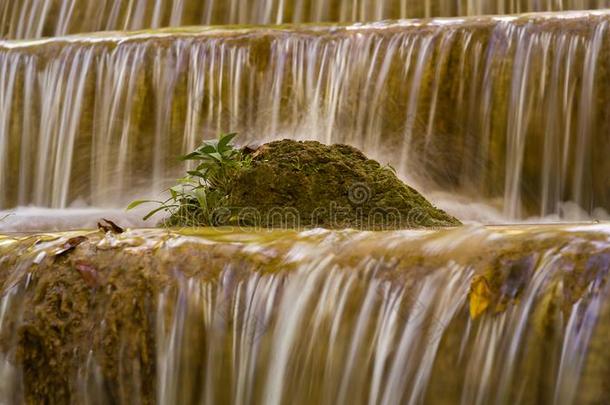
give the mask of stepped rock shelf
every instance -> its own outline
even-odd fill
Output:
[[[602,405],[610,402],[610,223],[441,227],[461,224],[449,208],[494,212],[506,222],[534,216],[565,218],[566,207],[578,210],[578,218],[606,218],[610,205],[610,8],[607,0],[0,0],[0,215],[0,229],[18,229],[18,233],[0,233],[0,404],[59,404],[410,405]],[[27,215],[44,210],[62,231],[70,227],[61,217],[78,214],[95,220],[99,208],[115,215],[117,207],[136,208],[165,191],[170,195],[163,225],[226,224],[252,227],[126,229],[101,218],[97,230],[28,233],[17,225],[26,219],[31,230],[48,221]],[[295,223],[282,215],[279,230],[255,229],[252,225],[276,226],[276,208],[305,217]],[[343,214],[330,216],[321,222],[318,210],[339,202]],[[431,18],[363,23],[350,22],[403,17]],[[400,221],[368,221],[380,208],[385,218]],[[450,207],[440,205],[439,194],[450,195]],[[508,16],[478,15],[546,11]],[[349,226],[383,232],[343,230]],[[226,222],[214,216],[221,207]],[[229,144],[238,132],[240,145]],[[441,208],[428,203],[416,189]],[[13,209],[26,215],[10,217]]]
[[[198,28],[120,33],[103,33],[29,41],[0,41],[0,189],[0,208],[32,205],[63,208],[78,200],[94,206],[106,207],[128,202],[134,190],[147,190],[154,195],[185,169],[174,158],[193,149],[203,136],[209,140],[228,127],[256,144],[276,138],[313,139],[328,143],[348,143],[383,162],[390,162],[404,178],[426,193],[440,190],[460,196],[475,196],[498,202],[507,217],[558,214],[564,201],[573,201],[586,211],[610,207],[610,138],[610,68],[610,11],[597,11],[454,19],[415,20],[342,26],[307,26]]]
[[[610,371],[610,309],[608,275],[610,259],[610,227],[606,225],[468,227],[449,230],[375,233],[347,231],[291,231],[255,232],[234,229],[132,230],[119,234],[85,231],[38,235],[10,235],[0,236],[0,403],[152,403],[167,404],[195,402],[261,404],[413,403],[456,404],[493,403],[504,404],[599,404],[610,398],[607,382]]]
[[[226,24],[269,24],[337,21],[366,21],[388,19],[491,14],[507,14],[538,11],[551,11],[610,8],[610,0],[443,0],[167,0],[79,0],[18,1],[0,0],[0,38],[33,38],[94,31],[157,28],[167,26]]]

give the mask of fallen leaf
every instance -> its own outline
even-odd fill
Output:
[[[66,241],[63,245],[61,245],[59,249],[54,252],[54,256],[58,257],[63,255],[73,250],[79,245],[84,242],[88,240],[88,238],[84,236],[76,236],[78,237],[71,238]]]
[[[99,286],[99,276],[96,268],[92,265],[82,262],[77,262],[75,266],[77,271],[79,272],[86,284],[90,287],[94,288]]]
[[[492,292],[487,279],[483,276],[475,276],[472,282],[470,292],[470,313],[472,320],[476,319],[487,310],[490,305],[492,297]]]
[[[102,219],[102,221],[97,223],[98,229],[106,233],[111,232],[116,234],[120,234],[125,232],[124,228],[123,228],[119,226],[115,223],[114,222],[107,219]]]

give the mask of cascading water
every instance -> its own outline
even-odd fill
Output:
[[[128,403],[341,404],[456,403],[467,404],[592,404],[608,398],[606,364],[601,356],[607,352],[608,335],[610,235],[607,225],[535,228],[469,228],[446,231],[418,231],[387,233],[312,231],[305,232],[241,233],[224,230],[182,234],[159,231],[131,232],[118,236],[80,232],[88,239],[66,258],[62,258],[66,240],[77,235],[3,238],[0,243],[5,270],[0,281],[5,293],[0,306],[0,341],[3,382],[0,399],[5,404],[18,397],[35,402],[43,395],[58,403]],[[479,298],[468,291],[483,278],[489,283],[488,300],[481,316]],[[71,346],[46,347],[62,332]],[[48,364],[62,364],[62,372],[45,375]],[[20,381],[39,383],[24,392]],[[83,285],[67,295],[66,285]],[[141,258],[159,264],[148,269]],[[51,384],[56,388],[51,394],[43,390]]]
[[[12,39],[35,38],[107,30],[131,30],[205,24],[269,24],[370,21],[388,19],[495,14],[610,8],[610,0],[307,0],[66,0],[0,0],[0,37]]]
[[[469,226],[454,229],[375,232],[308,230],[213,229],[76,231],[36,235],[27,232],[50,226],[35,215],[53,216],[61,229],[94,228],[100,217],[91,207],[102,207],[109,218],[135,196],[156,195],[185,169],[176,158],[222,131],[239,131],[243,143],[262,143],[279,137],[353,144],[378,160],[391,163],[400,175],[440,202],[450,193],[450,208],[463,212],[462,219],[489,219],[478,213],[494,206],[505,220],[561,214],[570,203],[586,216],[610,210],[610,109],[610,10],[586,11],[494,17],[443,18],[349,25],[265,27],[197,27],[138,32],[99,33],[44,39],[36,38],[88,31],[222,23],[344,22],[403,17],[453,16],[610,7],[609,0],[506,1],[414,0],[230,0],[0,1],[0,86],[0,209],[0,229],[18,232],[0,236],[0,404],[45,403],[112,404],[518,404],[597,405],[609,402],[610,348],[610,231],[609,224]],[[4,217],[17,207],[20,218]]]
[[[236,130],[253,143],[280,137],[349,143],[392,165],[405,177],[427,192],[448,191],[464,196],[498,202],[507,219],[558,214],[564,202],[573,201],[587,212],[610,207],[607,164],[608,100],[610,13],[599,12],[546,15],[517,18],[480,18],[380,24],[339,28],[201,30],[135,35],[104,35],[0,44],[0,102],[3,107],[0,140],[0,185],[11,191],[0,197],[0,206],[34,205],[61,209],[80,199],[93,206],[121,206],[140,188],[156,194],[182,170],[175,157],[192,149],[202,137],[211,138],[223,130]]]

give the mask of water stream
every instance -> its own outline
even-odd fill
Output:
[[[610,0],[62,0],[0,0],[0,37],[13,39],[46,37],[87,32],[115,30],[131,30],[192,25],[231,24],[270,24],[373,21],[388,19],[482,15],[487,14],[510,14],[517,13],[610,8]]]
[[[0,326],[13,323],[14,327],[0,327],[0,344],[5,362],[0,364],[3,381],[0,398],[4,403],[23,395],[20,382],[38,374],[32,365],[55,361],[65,367],[63,376],[38,379],[55,383],[55,400],[69,392],[77,403],[138,403],[333,404],[340,403],[369,404],[427,403],[438,404],[589,404],[609,397],[606,387],[609,302],[607,281],[610,258],[609,226],[467,227],[446,231],[413,231],[386,233],[316,231],[274,233],[231,230],[203,230],[180,233],[161,231],[134,231],[118,236],[93,232],[1,239],[0,248],[6,270],[0,282],[6,292],[0,304]],[[65,296],[67,285],[81,279],[69,262],[84,263],[96,270],[94,295],[78,288]],[[471,288],[483,277],[488,281],[491,294],[483,315],[471,316],[474,304]],[[65,266],[59,256],[67,239],[83,234],[89,239],[74,252]],[[27,346],[30,354],[27,371],[15,365],[15,338]],[[72,343],[70,347],[47,348],[34,342],[49,342],[60,329]],[[120,269],[143,254],[159,264],[153,268],[131,267],[128,272]],[[38,297],[38,307],[47,317],[36,316],[24,303]],[[116,323],[124,311],[134,317]],[[137,319],[143,314],[150,320],[142,325]],[[124,301],[126,292],[139,300]],[[135,332],[127,333],[134,322],[139,325]],[[157,367],[151,375],[150,365],[153,360]]]
[[[107,404],[463,404],[599,405],[608,403],[610,367],[610,225],[610,216],[610,17],[610,0],[425,0],[63,0],[0,0],[0,125],[0,404],[44,403]],[[238,131],[240,145],[255,145],[281,138],[350,144],[396,169],[398,175],[467,224],[460,228],[387,232],[237,229],[137,229],[156,224],[140,220],[142,212],[126,214],[123,209],[132,198],[156,197],[186,169],[178,157],[223,131]],[[100,218],[109,218],[130,229],[120,234],[95,230]],[[431,19],[369,22],[410,17]],[[547,11],[522,16],[509,13]]]
[[[203,138],[213,138],[221,131],[240,131],[242,143],[259,143],[277,138],[316,139],[326,143],[347,142],[397,169],[401,176],[432,196],[450,193],[452,198],[488,204],[504,221],[564,214],[566,204],[575,204],[587,216],[610,208],[607,150],[608,110],[609,13],[575,12],[515,18],[472,18],[375,24],[334,28],[238,29],[196,29],[128,35],[105,34],[26,42],[0,42],[0,187],[10,191],[0,196],[0,207],[30,206],[61,208],[76,205],[118,209],[136,195],[156,195],[184,169],[175,157],[191,150]]]

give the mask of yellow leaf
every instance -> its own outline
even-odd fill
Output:
[[[489,307],[492,296],[492,292],[487,279],[483,276],[475,276],[472,282],[470,292],[470,315],[473,320],[478,318]]]

